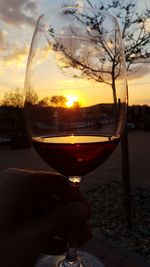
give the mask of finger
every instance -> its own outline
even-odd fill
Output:
[[[39,214],[45,211],[45,212],[52,209],[55,205],[59,204],[63,204],[74,201],[80,201],[84,203],[87,207],[89,211],[89,217],[91,213],[91,209],[89,204],[86,198],[79,188],[77,188],[69,186],[68,179],[60,174],[40,171],[32,171],[13,169],[15,170],[10,170],[9,172],[12,176],[12,171],[14,172],[15,176],[16,176],[23,180],[23,184],[25,189],[25,183],[29,185],[27,187],[29,192],[25,194],[27,195],[31,194],[30,195],[32,198],[32,204],[35,211],[36,209],[38,214],[38,208],[39,210]]]
[[[33,194],[34,193],[39,197],[40,195],[43,196],[47,193],[50,194],[57,194],[61,196],[64,191],[68,185],[68,180],[66,177],[59,174],[55,173],[40,171],[23,170],[21,169],[12,168],[5,171],[2,176],[3,180],[7,181],[10,183],[14,182],[17,186],[17,190],[18,188],[22,183],[24,187],[25,184],[31,185],[29,186],[34,190]]]
[[[0,253],[2,266],[29,266],[31,263],[34,267],[34,263],[39,255],[49,248],[50,245],[48,241],[61,232],[65,231],[66,227],[69,227],[71,220],[71,214],[69,214],[70,209],[64,207],[61,214],[60,210],[44,218],[38,220],[25,222],[21,225],[18,225],[17,229],[8,235],[4,237],[0,241]],[[54,249],[52,244],[51,251]],[[67,218],[67,213],[69,215]],[[63,221],[63,224],[60,222]],[[62,215],[65,214],[65,216]]]
[[[33,209],[39,206],[39,208],[43,206],[43,207],[48,206],[51,202],[51,196],[58,196],[62,202],[61,195],[61,191],[63,190],[67,191],[66,187],[68,184],[66,178],[60,175],[56,174],[41,172],[36,172],[24,170],[16,169],[9,169],[3,173],[1,178],[0,185],[0,209],[1,211],[0,226],[10,226],[14,224],[20,218],[31,218],[33,214],[32,213]]]
[[[80,201],[84,203],[89,209],[89,214],[90,212],[90,206],[87,200],[87,199],[82,192],[81,193],[79,186],[78,188],[70,186],[67,178],[59,174],[55,173],[44,172],[36,171],[32,171],[32,173],[30,176],[30,182],[32,186],[32,194],[35,200],[38,202],[39,200],[44,202],[44,200],[46,200],[48,204],[48,199],[50,200],[52,199],[50,198],[55,196],[55,200],[59,201],[60,200],[62,204],[75,201]],[[50,205],[51,201],[49,201]]]
[[[44,219],[44,224],[42,223],[40,218],[38,223],[36,219],[36,227],[34,223],[32,227],[32,228],[36,229],[36,228],[40,229],[41,233],[41,234],[44,238],[44,243],[49,245],[48,246],[48,250],[49,250],[50,242],[52,235],[52,233],[54,237],[56,235],[64,239],[67,239],[72,245],[72,240],[68,237],[70,236],[70,232],[73,233],[73,238],[79,231],[79,237],[78,242],[80,245],[84,243],[91,238],[91,232],[88,226],[87,228],[86,222],[89,216],[87,206],[83,204],[85,203],[79,202],[73,202],[66,205],[65,204],[65,208],[69,211],[65,213],[64,207],[62,206],[63,207],[58,206],[51,214],[46,216]],[[51,249],[53,246],[53,244],[51,244]],[[51,230],[51,233],[48,231]],[[69,224],[66,222],[70,222]],[[41,226],[44,225],[44,227]],[[81,237],[80,235],[81,232]]]
[[[68,190],[68,180],[66,177],[56,173],[44,172],[39,171],[33,172],[33,170],[30,176],[30,182],[34,191],[33,191],[36,197],[37,194],[38,198],[40,194],[40,196],[51,195],[57,195],[61,198],[64,194],[64,192]]]
[[[26,176],[22,170],[21,175],[17,175],[17,171],[13,169],[9,169],[3,173],[0,182],[0,231],[5,234],[5,230],[7,232],[15,225],[18,220],[18,216],[20,217],[27,212],[29,216],[31,212],[31,198],[29,197],[30,191],[28,188],[26,183],[24,183],[24,180],[26,180]]]
[[[75,229],[78,229],[81,225],[85,224],[89,216],[87,208],[83,203],[78,202],[74,202],[67,205],[57,206],[59,207],[57,207],[49,213],[44,216],[37,218],[32,220],[26,221],[21,225],[23,226],[24,224],[26,228],[33,229],[40,235],[43,237],[48,238],[52,238],[57,235],[62,236],[63,236],[63,234],[68,232],[71,227],[75,227]]]
[[[28,181],[32,186],[34,196],[38,198],[46,195],[47,196],[55,195],[65,201],[81,201],[88,205],[87,199],[86,199],[84,195],[80,190],[80,188],[70,186],[68,182],[68,178],[57,173],[53,173],[41,171],[30,171],[24,170],[23,172],[29,177]],[[17,170],[17,171],[19,175],[20,170]]]
[[[67,248],[67,240],[61,237],[58,236],[54,238],[48,240],[48,238],[45,242],[45,248],[43,244],[43,254],[56,255],[64,254],[66,252]]]
[[[83,202],[86,206],[86,210],[88,210],[88,218],[90,215],[90,207],[87,202],[83,194],[78,190],[73,189],[68,186],[68,182],[66,178],[58,174],[54,174],[46,172],[38,172],[16,169],[10,169],[5,171],[3,175],[3,179],[1,180],[0,193],[0,200],[1,218],[0,223],[2,232],[8,231],[8,228],[14,227],[15,223],[19,223],[25,219],[31,219],[34,217],[42,216],[56,207],[61,206],[65,203],[78,200]]]
[[[33,264],[37,257],[42,253],[46,251],[51,250],[51,252],[56,253],[56,248],[58,251],[66,249],[66,244],[56,242],[53,248],[53,240],[55,236],[63,237],[74,223],[74,219],[72,211],[72,207],[65,205],[65,206],[57,208],[53,213],[41,218],[37,220],[25,222],[19,226],[18,224],[16,231],[11,234],[10,232],[4,240],[0,239],[0,245],[2,256],[2,261],[8,261],[8,265],[2,265],[5,266],[9,266],[9,262],[13,266],[27,266],[32,263]],[[74,203],[73,209],[75,210],[75,214],[79,214],[76,220],[84,222],[83,218],[86,213],[85,208],[87,207],[82,204],[82,202],[80,206]]]
[[[81,226],[78,230],[77,232],[76,230],[76,234],[77,246],[79,247],[83,245],[87,242],[92,238],[92,232],[90,224],[87,222],[85,224],[81,225]]]
[[[57,236],[51,239],[49,239],[45,240],[45,248],[43,251],[44,254],[49,254],[53,255],[62,254],[67,250],[68,242],[69,244],[69,238],[67,241],[65,232],[64,231],[63,236]],[[72,230],[74,234],[75,244],[75,246],[79,247],[81,246],[90,240],[92,236],[92,233],[91,228],[87,222],[79,228],[75,228],[75,226]]]

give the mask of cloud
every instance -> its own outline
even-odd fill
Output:
[[[30,11],[31,12],[35,12],[35,11],[37,7],[36,8],[36,4],[37,3],[28,1],[25,6],[25,9]]]
[[[146,58],[142,59],[143,58],[139,59],[134,63],[136,64],[133,64],[128,74],[128,79],[139,79],[150,73],[150,58]]]
[[[27,47],[22,47],[24,48],[15,48],[14,51],[11,52],[6,55],[3,56],[3,58],[4,62],[10,65],[15,64],[19,65],[24,64],[25,60],[27,59],[28,49]]]
[[[146,31],[150,32],[150,19],[149,17],[145,23],[145,27]]]
[[[8,33],[5,31],[0,30],[0,52],[2,50],[6,50],[8,45],[6,40]]]
[[[3,21],[9,24],[15,25],[27,25],[31,26],[35,25],[35,21],[34,17],[37,6],[36,2],[33,1],[35,0],[1,0],[0,3],[0,16]]]

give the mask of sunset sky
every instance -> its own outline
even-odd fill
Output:
[[[36,21],[39,15],[44,12],[51,7],[57,6],[66,1],[58,0],[54,1],[50,0],[0,0],[0,96],[9,90],[9,89],[22,88],[24,87],[24,82],[26,65],[30,44]],[[150,105],[150,63],[144,62],[140,65],[144,67],[141,71],[133,76],[129,76],[128,80],[129,88],[129,104],[146,104]],[[150,6],[150,0],[135,0],[137,3],[137,8],[138,10],[144,7],[144,5]],[[150,30],[150,20],[146,29]],[[95,3],[95,0],[91,1],[93,3]],[[150,62],[150,60],[146,62]]]

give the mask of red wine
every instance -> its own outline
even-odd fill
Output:
[[[68,136],[56,137],[45,136],[41,137],[36,137],[32,139],[34,147],[44,161],[60,173],[66,176],[82,176],[92,171],[104,162],[110,155],[116,147],[119,141],[119,138],[116,138],[104,136]]]

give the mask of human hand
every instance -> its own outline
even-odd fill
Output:
[[[66,249],[68,231],[73,228],[78,234],[77,239],[77,245],[81,245],[91,238],[91,233],[87,221],[90,215],[90,208],[83,194],[77,189],[70,188],[66,178],[58,174],[43,172],[38,172],[15,169],[11,169],[4,172],[0,181],[0,258],[1,266],[6,267],[29,267],[33,266],[37,258],[41,253],[54,254],[63,253]]]

